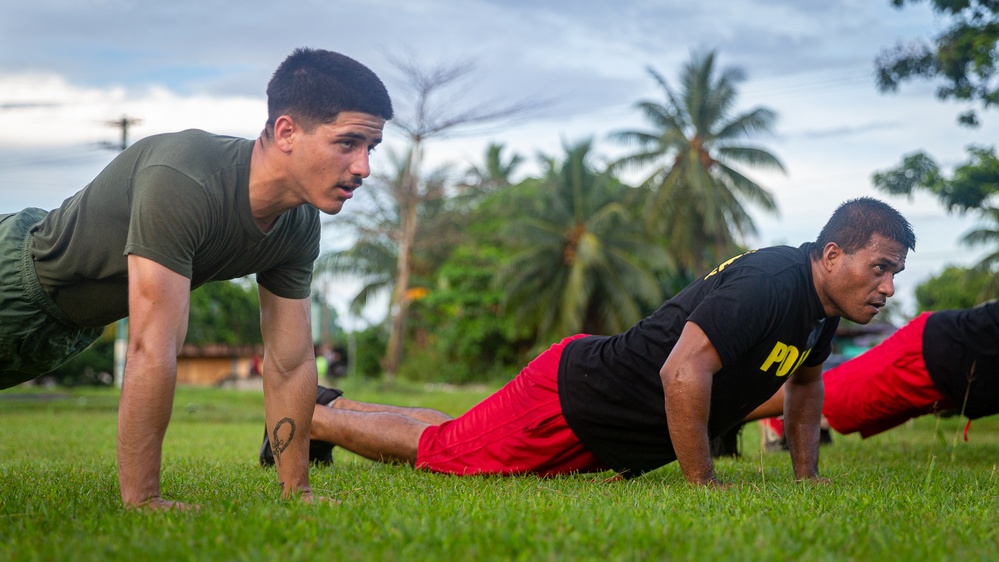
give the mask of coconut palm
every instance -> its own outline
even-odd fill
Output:
[[[969,247],[985,246],[993,250],[977,264],[974,269],[978,271],[995,272],[999,267],[999,208],[988,206],[979,210],[980,217],[990,222],[969,232],[962,237],[961,243]],[[999,276],[992,275],[990,282],[986,284],[980,297],[984,299],[999,297]]]
[[[358,314],[379,294],[391,294],[388,315],[391,319],[390,340],[395,346],[388,351],[401,347],[405,329],[405,313],[398,310],[400,306],[407,307],[413,295],[423,292],[429,275],[460,237],[458,222],[450,218],[447,193],[451,174],[449,166],[445,165],[426,173],[414,187],[411,171],[412,150],[401,155],[389,150],[388,155],[393,171],[390,175],[375,175],[357,194],[353,212],[338,216],[335,222],[341,231],[350,231],[357,238],[350,248],[323,254],[316,263],[317,275],[351,276],[361,282],[362,288],[350,303],[352,313]]]
[[[746,112],[733,115],[737,95],[736,84],[744,79],[744,73],[736,68],[725,69],[718,75],[715,70],[715,53],[704,55],[693,54],[680,73],[680,92],[675,92],[661,75],[650,67],[649,72],[664,92],[666,101],[641,101],[638,105],[652,129],[619,131],[611,135],[617,140],[637,146],[637,151],[621,159],[617,165],[653,169],[642,184],[649,192],[645,218],[648,225],[669,238],[669,251],[682,267],[697,272],[733,254],[746,237],[756,233],[756,227],[745,206],[754,205],[768,212],[777,213],[777,203],[768,191],[735,167],[737,163],[752,168],[784,172],[784,167],[776,157],[762,148],[744,143],[754,135],[771,131],[777,115],[769,109],[758,107]]]
[[[505,145],[501,143],[490,143],[487,147],[482,167],[472,164],[467,171],[462,185],[478,194],[486,194],[500,188],[511,186],[511,177],[523,162],[523,157],[515,152],[504,160],[503,152]]]
[[[632,219],[625,200],[630,189],[619,182],[608,172],[598,173],[588,162],[593,144],[588,140],[566,148],[565,158],[560,164],[550,157],[541,159],[546,171],[543,178],[536,180],[536,197],[523,218],[512,221],[508,231],[509,239],[521,249],[498,276],[498,281],[506,290],[506,306],[520,321],[537,326],[538,342],[578,332],[611,333],[626,329],[661,303],[663,297],[657,274],[668,269],[668,259],[661,245],[651,243],[638,223]]]

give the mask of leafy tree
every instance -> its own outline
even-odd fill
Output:
[[[653,169],[642,186],[652,191],[646,207],[646,222],[659,233],[669,238],[669,251],[683,268],[698,272],[734,254],[741,239],[756,232],[756,227],[745,206],[754,204],[766,212],[777,213],[777,204],[769,192],[736,168],[735,164],[783,172],[783,165],[774,155],[762,148],[745,143],[755,135],[771,132],[777,116],[771,109],[758,107],[743,113],[733,114],[737,93],[737,84],[746,78],[739,68],[728,68],[716,73],[714,51],[704,55],[694,54],[680,72],[680,89],[677,93],[660,74],[650,67],[649,72],[665,94],[665,101],[642,101],[638,105],[652,129],[615,132],[611,138],[637,146],[637,151],[623,158],[618,164]]]
[[[962,238],[961,242],[969,247],[984,246],[992,248],[991,252],[982,259],[974,268],[976,272],[985,276],[988,280],[979,297],[983,299],[999,297],[999,278],[996,274],[999,269],[999,208],[989,207],[982,210],[980,214],[988,223],[969,232]]]
[[[534,334],[503,310],[504,289],[494,283],[496,271],[510,258],[510,249],[490,243],[489,230],[471,235],[469,242],[459,247],[436,272],[434,287],[425,298],[413,303],[412,322],[415,335],[407,347],[407,361],[400,367],[399,376],[416,380],[435,380],[453,383],[495,380],[509,375],[521,362]]]
[[[986,291],[991,281],[992,276],[986,272],[974,269],[967,269],[955,266],[948,266],[940,274],[933,276],[916,287],[915,294],[919,311],[931,311],[949,309],[969,308],[985,300]]]
[[[431,290],[435,271],[462,239],[473,194],[456,194],[450,165],[444,165],[424,174],[416,188],[407,185],[411,154],[401,155],[389,151],[389,159],[393,166],[391,174],[378,174],[365,184],[365,189],[358,191],[353,212],[339,216],[336,221],[339,231],[350,231],[357,238],[353,245],[343,250],[328,252],[320,257],[316,266],[317,274],[359,278],[363,286],[350,303],[351,312],[358,314],[381,293],[397,294],[399,281],[404,278],[406,289],[403,300],[407,307]],[[404,239],[408,240],[407,275],[400,277],[399,254]],[[397,300],[390,299],[386,318],[397,318]],[[391,346],[394,325],[390,322],[388,342]],[[413,221],[403,220],[411,209],[414,214]],[[383,357],[384,364],[390,355],[386,352]],[[414,232],[406,232],[411,226]]]
[[[367,378],[378,378],[383,371],[379,360],[382,356],[387,342],[387,334],[383,326],[371,326],[353,334],[354,342],[354,356],[348,359],[353,365],[354,370],[359,376]]]
[[[420,186],[429,182],[424,181],[422,169],[425,143],[431,139],[442,138],[501,121],[508,121],[536,110],[549,102],[541,100],[528,100],[499,103],[491,102],[470,106],[461,104],[476,65],[473,60],[424,66],[411,60],[393,59],[392,63],[403,77],[400,87],[402,93],[396,117],[389,123],[404,133],[409,143],[408,160],[399,181],[398,234],[396,238],[396,272],[392,290],[391,327],[385,361],[385,370],[388,377],[393,377],[402,359],[406,319],[411,298],[410,281],[413,274],[413,259],[416,248],[418,209],[422,201]]]
[[[354,244],[346,249],[323,253],[316,262],[316,273],[355,277],[360,281],[362,286],[349,305],[351,312],[358,314],[382,292],[391,291],[395,278],[398,250],[396,241],[399,221],[398,187],[409,160],[391,151],[387,151],[394,171],[390,174],[375,174],[355,195],[353,212],[338,215],[335,222],[327,223],[335,226],[342,236],[356,236]]]
[[[206,284],[191,292],[189,325],[186,342],[194,344],[211,344],[248,345],[261,343],[259,303],[255,284],[249,282],[233,281],[219,281]]]
[[[984,220],[986,224],[967,233],[961,240],[962,244],[971,247],[984,246],[993,250],[976,267],[984,271],[996,271],[999,267],[999,207],[999,161],[993,148],[970,146],[968,150],[969,160],[957,167],[949,179],[940,169],[937,163],[929,156],[922,152],[906,155],[897,168],[875,173],[872,178],[875,188],[893,195],[904,195],[910,197],[917,191],[925,191],[935,196],[948,211],[961,214],[972,213]],[[990,294],[995,294],[999,289],[994,283]]]
[[[997,74],[999,59],[999,2],[992,0],[929,0],[932,8],[945,23],[945,28],[934,40],[932,46],[925,40],[898,45],[893,49],[883,51],[876,61],[878,88],[883,92],[895,92],[902,82],[917,78],[942,80],[936,96],[943,100],[957,100],[978,103],[985,109],[999,105],[999,80]],[[993,147],[968,146],[969,159],[955,169],[948,179],[933,159],[922,151],[905,156],[897,168],[873,174],[874,187],[891,194],[911,196],[916,190],[924,190],[935,196],[949,212],[976,214],[989,223],[966,234],[962,239],[964,245],[992,247],[992,252],[975,267],[982,272],[995,272],[999,266],[999,208],[995,196],[999,189],[999,160]],[[973,109],[960,115],[958,121],[964,125],[978,126],[977,112]],[[985,291],[989,294],[999,294],[999,283],[993,280]],[[897,9],[922,0],[892,0]]]
[[[610,171],[597,172],[590,163],[592,142],[588,140],[565,148],[566,154],[561,163],[547,157],[542,163],[547,168],[543,178],[525,181],[525,187],[536,189],[533,205],[520,207],[524,215],[512,221],[506,233],[510,245],[519,251],[500,272],[497,281],[506,291],[506,305],[518,322],[537,327],[537,342],[546,344],[550,339],[578,332],[613,333],[630,327],[663,300],[658,275],[668,271],[670,263],[662,245],[653,243],[630,213],[626,199],[631,190],[618,181]]]
[[[921,39],[905,43],[900,42],[893,48],[884,50],[876,60],[877,86],[881,92],[895,92],[901,83],[915,78],[942,80],[935,95],[942,100],[955,100],[980,103],[985,110],[999,104],[999,81],[997,75],[999,56],[999,3],[994,0],[928,0],[933,10],[945,24],[943,29],[931,42]],[[964,125],[977,126],[979,122],[976,110],[972,109],[961,114],[957,120]],[[900,9],[906,5],[919,3],[925,0],[890,0],[893,6]]]
[[[905,156],[897,168],[875,173],[872,177],[873,184],[878,189],[892,195],[905,195],[911,197],[916,191],[923,190],[935,196],[947,210],[962,213],[978,210],[987,205],[990,199],[999,192],[999,159],[992,147],[969,146],[967,150],[969,157],[968,161],[956,167],[950,178],[945,177],[938,165],[930,156],[921,151]]]

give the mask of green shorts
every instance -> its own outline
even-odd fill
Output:
[[[30,208],[17,213],[0,215],[0,389],[11,387],[51,371],[84,350],[102,334],[104,328],[82,328],[74,324],[55,304],[44,291],[38,280],[30,251],[30,234],[47,213],[43,209]]]

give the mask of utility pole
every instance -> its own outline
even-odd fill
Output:
[[[121,134],[120,144],[116,144],[107,142],[101,144],[106,148],[123,151],[128,147],[128,130],[130,126],[137,125],[142,123],[142,119],[132,118],[123,115],[120,119],[105,122],[106,126],[120,128]]]
[[[114,379],[116,387],[120,389],[122,387],[128,337],[128,317],[117,321],[115,326],[114,357]],[[106,142],[101,145],[106,148],[123,151],[128,147],[128,131],[130,126],[140,124],[141,119],[131,118],[123,115],[120,119],[104,122],[107,126],[120,128],[121,134],[120,144]]]

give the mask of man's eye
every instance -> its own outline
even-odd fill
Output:
[[[880,273],[884,273],[886,270],[886,266],[884,265],[878,264],[880,265],[875,265],[875,269]]]

